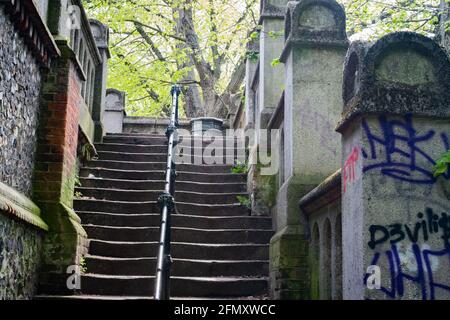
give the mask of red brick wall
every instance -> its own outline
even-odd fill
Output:
[[[61,201],[68,206],[72,206],[73,184],[73,177],[75,172],[77,151],[79,106],[81,102],[80,81],[76,71],[70,61],[60,61],[57,66],[46,77],[43,92],[41,105],[42,111],[38,139],[37,169],[35,173],[35,179],[34,198],[38,201]]]
[[[73,205],[75,177],[77,170],[77,150],[79,126],[79,105],[82,101],[80,88],[82,83],[72,61],[66,58],[62,58],[54,62],[50,72],[45,76],[42,89],[40,126],[38,132],[38,144],[33,194],[35,202],[41,209],[43,220],[48,224],[50,229],[44,239],[42,266],[39,278],[39,292],[49,294],[69,294],[66,284],[68,267],[79,264],[81,256],[86,253],[87,247],[86,236],[79,222],[70,210]]]

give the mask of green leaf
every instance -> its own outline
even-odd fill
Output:
[[[433,169],[433,173],[434,177],[438,177],[443,174],[444,174],[449,171],[450,165],[450,150],[449,150],[440,157],[436,162],[436,164]]]
[[[251,33],[250,36],[251,39],[257,39],[259,36],[259,32],[257,31],[255,31]]]
[[[237,198],[237,199],[241,205],[247,207],[249,209],[251,209],[251,200],[248,198],[250,197],[244,196],[239,195],[235,197]]]
[[[284,32],[276,31],[269,31],[268,34],[269,37],[272,38],[276,38],[284,35]]]
[[[238,160],[233,166],[231,169],[231,172],[234,174],[246,174],[248,171],[248,167],[246,163],[240,163]]]
[[[278,58],[276,59],[275,59],[271,62],[271,66],[274,67],[275,67],[280,64],[280,59]]]
[[[255,51],[248,51],[246,54],[247,59],[253,62],[257,62],[259,59],[259,52]]]

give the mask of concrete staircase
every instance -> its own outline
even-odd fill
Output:
[[[114,299],[151,298],[156,265],[157,241],[159,234],[159,208],[157,204],[158,195],[162,192],[167,149],[165,136],[157,135],[116,134],[105,136],[104,143],[96,145],[99,157],[80,170],[81,186],[76,191],[82,198],[75,200],[74,206],[90,239],[89,255],[85,257],[87,271],[82,277],[80,298]],[[174,299],[251,298],[264,298],[268,290],[268,243],[273,233],[270,218],[250,216],[248,210],[237,202],[237,195],[246,195],[246,174],[231,174],[231,166],[178,164],[177,168],[176,197],[176,213],[172,218],[172,255],[174,262],[172,267],[171,294]]]

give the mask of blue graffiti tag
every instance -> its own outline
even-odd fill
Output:
[[[420,135],[413,126],[412,115],[408,113],[403,120],[387,120],[385,116],[380,116],[378,120],[381,130],[381,136],[377,136],[373,134],[366,121],[363,121],[363,128],[370,145],[370,151],[368,152],[363,149],[362,154],[364,158],[369,159],[376,160],[376,162],[364,167],[364,172],[380,168],[382,174],[393,178],[402,181],[419,184],[434,184],[437,180],[433,175],[433,168],[436,164],[435,160],[426,152],[420,147],[425,144],[429,144],[432,139],[437,137],[436,131],[432,130]],[[442,142],[443,148],[442,153],[450,149],[449,137],[443,132],[439,134],[439,138]],[[381,145],[383,155],[377,153],[377,145]],[[446,180],[450,179],[450,172],[443,175]],[[425,163],[430,165],[424,166]]]
[[[391,224],[386,226],[378,225],[372,225],[369,227],[370,239],[367,246],[374,251],[370,265],[380,265],[382,257],[386,259],[385,265],[387,270],[389,270],[390,282],[389,288],[381,286],[380,290],[389,298],[394,299],[404,297],[406,283],[412,284],[420,289],[422,299],[425,300],[429,299],[434,300],[438,289],[445,292],[447,296],[450,292],[450,277],[446,270],[450,264],[450,215],[442,211],[440,215],[436,214],[436,210],[430,207],[426,207],[424,212],[419,212],[417,215],[418,220],[413,224]],[[431,236],[436,237],[442,241],[443,245],[436,250],[430,250],[426,244]],[[402,258],[398,248],[398,244],[405,241],[410,250],[404,251],[413,253]],[[390,246],[388,250],[375,249],[380,245],[387,244],[388,242]],[[404,272],[405,268],[413,269],[414,274],[408,274]],[[441,283],[435,280],[437,275],[447,283]],[[369,274],[366,274],[364,278],[364,284],[367,284]],[[439,263],[442,266],[440,272],[435,271]],[[419,246],[422,241],[425,245]],[[435,263],[433,269],[433,260]]]
[[[412,275],[404,272],[400,256],[396,245],[392,245],[390,250],[385,251],[384,254],[388,261],[388,268],[390,271],[390,289],[382,286],[379,290],[385,294],[388,298],[394,299],[403,297],[405,293],[405,286],[407,282],[414,284],[420,289],[422,300],[436,300],[436,290],[439,289],[450,294],[450,283],[438,283],[434,278],[431,260],[434,257],[440,258],[444,257],[450,261],[450,245],[446,245],[443,250],[434,251],[426,249],[421,249],[418,244],[412,244],[412,250],[417,268],[416,274]],[[370,265],[377,265],[382,255],[380,252],[376,252],[373,257]],[[364,284],[367,284],[368,274],[364,278]]]

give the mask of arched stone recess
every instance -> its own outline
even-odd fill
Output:
[[[426,116],[450,116],[450,109],[447,104],[450,99],[450,66],[447,54],[435,41],[422,35],[410,32],[400,32],[387,35],[373,44],[357,42],[352,44],[347,55],[344,71],[343,96],[345,105],[343,117],[338,126],[338,132],[345,122],[359,115],[368,113],[377,114],[388,112],[392,114],[402,115],[413,112],[417,115]],[[357,66],[354,65],[357,59]]]
[[[321,275],[320,279],[321,287],[321,293],[320,298],[324,300],[332,300],[332,229],[330,220],[327,216],[323,222],[322,230],[321,234],[323,235],[322,238],[321,263]]]
[[[342,300],[342,214],[338,213],[335,217],[333,233],[333,246],[334,246],[332,263],[333,267],[333,288],[332,290],[333,300]]]
[[[107,89],[106,92],[105,107],[105,111],[103,115],[103,122],[106,133],[123,133],[123,121],[126,114],[125,109],[125,92],[120,91],[115,89]]]
[[[348,45],[346,30],[346,18],[344,9],[340,4],[333,0],[302,0],[297,2],[289,1],[285,21],[285,33],[286,47],[294,44],[302,43],[308,45],[332,45],[341,47]],[[287,52],[285,47],[281,60],[282,62],[286,58]]]
[[[120,91],[115,89],[107,89],[106,102],[106,110],[123,111],[125,107],[125,92]]]
[[[321,253],[320,238],[320,231],[317,221],[313,226],[311,233],[310,258],[310,271],[311,299],[320,299],[320,259]]]
[[[343,93],[344,109],[348,102],[352,99],[359,94],[361,81],[361,76],[363,71],[361,62],[364,58],[369,47],[367,42],[360,41],[356,41],[351,44],[347,53],[344,66]]]
[[[92,33],[95,41],[97,45],[97,47],[102,48],[108,48],[109,36],[109,31],[108,26],[95,19],[89,19],[89,21]]]
[[[333,207],[322,208],[314,212],[308,217],[310,234],[310,241],[309,245],[310,251],[309,261],[310,265],[311,275],[310,279],[311,299],[332,300],[342,300],[342,234],[340,206],[331,206]]]

